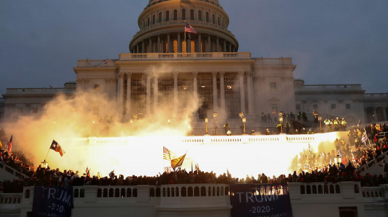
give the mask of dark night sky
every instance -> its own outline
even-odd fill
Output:
[[[253,57],[293,57],[293,63],[297,66],[293,77],[304,79],[307,84],[318,84],[361,83],[366,92],[388,92],[388,60],[388,0],[315,0],[219,0],[230,19],[229,30],[233,32],[240,43],[239,51],[250,51]],[[42,1],[0,0],[0,94],[5,94],[6,88],[17,87],[62,87],[65,82],[77,80],[72,67],[76,67],[78,59],[113,59],[118,58],[118,54],[128,52],[128,45],[133,35],[138,31],[137,18],[149,0],[92,0]]]

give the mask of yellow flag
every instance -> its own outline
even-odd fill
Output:
[[[186,154],[178,158],[172,160],[171,162],[171,166],[174,170],[178,167],[182,166],[183,163],[186,156]]]

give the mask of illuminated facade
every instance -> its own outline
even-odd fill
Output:
[[[77,90],[94,91],[105,94],[117,103],[117,110],[126,120],[140,113],[147,115],[153,113],[161,103],[168,102],[173,105],[172,114],[181,113],[191,98],[186,96],[198,96],[202,103],[193,115],[195,129],[202,125],[205,117],[211,118],[214,112],[218,112],[218,122],[219,128],[226,122],[235,127],[232,131],[240,133],[241,121],[238,114],[243,111],[247,118],[247,128],[259,131],[274,124],[261,123],[260,117],[261,113],[270,114],[274,120],[279,111],[292,112],[305,111],[311,119],[312,110],[317,110],[323,118],[342,117],[346,118],[349,124],[355,124],[359,121],[386,121],[388,112],[388,94],[365,94],[360,84],[306,85],[302,80],[294,79],[293,73],[296,68],[291,58],[253,58],[249,52],[238,52],[239,43],[233,34],[228,30],[229,18],[217,0],[196,0],[188,1],[180,0],[158,1],[150,1],[138,18],[139,32],[135,34],[129,44],[129,53],[119,54],[119,59],[79,60],[74,70],[77,75],[76,84]],[[40,94],[45,93],[25,88],[15,89],[9,88],[4,96],[4,111],[2,116],[10,117],[12,113],[20,114],[39,113],[43,104]],[[198,34],[184,33],[185,20],[194,27]],[[27,89],[30,94],[22,92]]]

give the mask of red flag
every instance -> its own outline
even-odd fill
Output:
[[[8,153],[11,153],[13,145],[13,140],[12,142],[13,138],[13,135],[12,135],[8,143]]]

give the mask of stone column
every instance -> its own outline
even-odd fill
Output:
[[[182,44],[180,34],[179,32],[177,36],[178,49],[178,53],[182,53]]]
[[[136,53],[139,53],[139,44],[137,44],[136,47]]]
[[[145,53],[145,43],[143,39],[142,44],[142,53]]]
[[[174,90],[173,88],[174,92],[173,92],[174,94],[174,113],[177,114],[178,110],[178,72],[173,72],[174,80]]]
[[[226,110],[225,97],[225,87],[224,78],[225,72],[219,72],[220,76],[220,91],[221,107],[222,111],[224,111],[226,115]]]
[[[152,41],[150,37],[149,39],[148,52],[149,53],[153,52],[152,51]]]
[[[193,72],[193,94],[195,99],[198,99],[198,92],[197,87],[198,83],[197,80],[198,72]],[[195,118],[198,119],[199,117],[198,111],[197,109],[194,113]]]
[[[161,53],[160,50],[161,45],[160,42],[160,35],[158,35],[157,40],[157,46],[156,51],[157,53]]]
[[[120,72],[118,75],[119,79],[118,80],[118,87],[119,85],[118,94],[118,100],[117,98],[118,106],[118,111],[121,116],[123,113],[123,100],[124,88],[123,90],[124,86],[124,73]]]
[[[240,92],[240,96],[241,108],[241,112],[244,112],[245,114],[245,99],[244,82],[244,73],[245,72],[241,71],[239,73],[239,78]]]
[[[227,52],[226,49],[226,40],[224,40],[223,43],[223,52]]]
[[[158,105],[158,77],[154,77],[154,82],[153,86],[154,90],[153,97],[154,97],[153,112],[156,113]]]
[[[248,101],[248,105],[249,115],[254,115],[254,105],[253,92],[253,88],[252,73],[253,72],[250,71],[246,72],[248,77],[247,78],[247,85]]]
[[[191,53],[191,39],[187,39],[186,46],[186,51],[187,53]]]
[[[167,49],[168,53],[172,53],[172,47],[171,42],[170,35],[168,32],[167,37],[167,45],[168,43],[167,47],[168,51]]]
[[[208,52],[212,52],[212,46],[211,41],[211,37],[209,34],[208,39],[208,43],[207,41],[208,44],[208,48],[209,46]]]
[[[151,98],[150,100],[151,94],[151,78],[149,74],[147,74],[149,73],[145,74],[146,78],[146,112],[148,116],[150,113],[150,106]]]
[[[218,108],[218,104],[217,87],[217,72],[213,71],[215,72],[212,72],[213,80],[212,78],[213,82],[213,112],[217,112]]]
[[[164,41],[165,40],[161,39],[160,49],[160,53],[165,53],[165,46]]]
[[[232,52],[232,46],[230,42],[229,45],[229,52]]]
[[[131,77],[132,73],[127,73],[127,89],[126,106],[126,116],[129,117],[131,110]]]
[[[220,48],[219,37],[217,37],[216,40],[216,45],[217,49],[216,47],[217,50],[215,51],[220,52]]]
[[[198,42],[196,48],[197,46],[196,52],[201,52],[201,34],[198,34],[198,41],[197,39]]]

